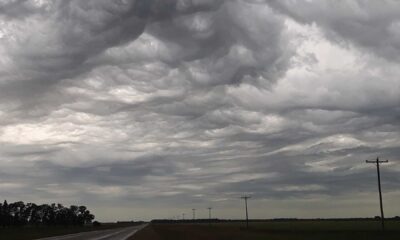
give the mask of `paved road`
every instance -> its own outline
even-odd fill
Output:
[[[38,239],[36,240],[125,240],[127,239],[140,229],[144,227],[146,225],[139,225],[141,226],[129,227],[121,228],[105,230],[88,232],[73,234],[63,236],[53,237]]]

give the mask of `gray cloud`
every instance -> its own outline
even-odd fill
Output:
[[[376,54],[381,57],[391,60],[398,61],[398,54],[400,49],[399,40],[399,5],[397,1],[387,0],[382,3],[374,1],[339,1],[323,1],[319,2],[315,1],[306,2],[302,1],[274,1],[267,1],[272,6],[283,13],[288,15],[298,21],[309,24],[314,23],[322,27],[331,38],[360,46]]]
[[[251,1],[170,0],[94,1],[4,1],[0,6],[0,96],[0,195],[12,200],[45,201],[92,205],[100,219],[141,217],[145,218],[166,217],[171,209],[216,206],[221,212],[221,217],[239,217],[235,211],[241,194],[250,193],[263,210],[281,208],[284,201],[305,210],[281,211],[284,216],[294,215],[324,217],[327,209],[323,207],[309,211],[310,202],[317,202],[324,206],[329,199],[335,198],[354,208],[351,213],[361,216],[372,216],[365,209],[373,203],[359,199],[359,195],[375,196],[375,171],[363,161],[383,155],[391,160],[390,166],[383,168],[384,184],[389,203],[398,198],[400,89],[395,31],[389,29],[397,23],[395,12],[399,4],[387,1],[372,12],[375,3],[366,4],[356,1],[339,2]],[[259,211],[254,217],[280,217]],[[121,207],[118,213],[109,214],[116,205]],[[141,215],[134,215],[131,204]],[[399,215],[394,209],[389,215]]]
[[[21,0],[12,0],[10,1],[2,1],[0,4],[0,15],[10,19],[25,18],[34,14],[41,14],[45,13],[48,8],[50,7],[51,3],[52,2],[45,2],[41,3],[37,1]]]

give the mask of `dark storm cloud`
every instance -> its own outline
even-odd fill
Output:
[[[23,86],[29,88],[31,93],[46,91],[49,85],[53,85],[65,78],[70,78],[90,70],[93,66],[86,63],[90,58],[111,46],[122,44],[139,36],[144,30],[148,17],[151,13],[150,5],[142,1],[118,2],[102,1],[57,1],[52,7],[51,12],[42,18],[38,17],[37,21],[44,21],[44,27],[38,26],[31,30],[27,25],[28,37],[24,31],[21,37],[17,43],[11,46],[12,56],[17,68],[22,72],[20,79],[15,79],[23,82]],[[1,88],[11,92],[13,96],[17,95],[20,86],[7,83]]]
[[[339,41],[343,41],[363,47],[372,52],[380,56],[391,60],[398,61],[400,46],[399,41],[400,25],[400,19],[399,15],[400,7],[397,1],[392,0],[376,1],[336,1],[332,0],[322,1],[277,1],[273,0],[267,2],[278,10],[301,22],[309,24],[315,23],[323,28],[329,36],[335,38]]]
[[[396,11],[399,4],[387,1],[379,7],[358,1],[328,2],[269,1],[157,0],[116,1],[96,0],[61,0],[57,1],[5,1],[0,6],[0,99],[0,196],[41,202],[49,199],[68,203],[93,201],[94,206],[101,206],[100,215],[106,217],[107,200],[126,206],[131,202],[149,208],[148,217],[157,217],[151,205],[196,207],[188,204],[230,204],[243,193],[253,194],[259,200],[314,199],[339,196],[355,201],[352,191],[371,194],[369,182],[374,180],[374,170],[363,162],[378,155],[390,158],[392,164],[385,171],[385,190],[397,197],[398,192],[399,117],[400,87],[398,79]]]
[[[165,59],[149,59],[153,61],[165,61],[165,67],[179,68],[183,75],[178,78],[185,78],[202,87],[211,87],[222,84],[236,84],[246,80],[246,76],[256,78],[260,76],[273,82],[277,76],[283,72],[288,59],[283,50],[285,40],[280,37],[280,20],[274,16],[268,17],[258,14],[254,19],[242,18],[252,12],[255,7],[251,6],[241,9],[236,1],[222,6],[222,1],[68,1],[57,1],[50,6],[46,14],[32,17],[32,21],[21,21],[22,31],[14,33],[16,41],[6,42],[11,64],[4,74],[4,80],[1,84],[2,98],[21,100],[23,104],[19,110],[26,110],[28,114],[41,116],[58,105],[73,100],[69,94],[65,94],[57,85],[59,81],[77,78],[98,66],[113,64],[123,67],[118,59],[97,56],[112,47],[118,47],[133,41],[145,31],[158,41],[175,51],[168,50],[170,56]],[[138,57],[134,55],[130,62],[136,62]],[[265,30],[259,27],[268,23]],[[39,113],[31,110],[40,108]],[[9,74],[18,71],[18,75]],[[49,105],[48,99],[53,99]]]
[[[12,97],[38,96],[48,91],[49,87],[66,78],[71,78],[89,71],[95,66],[91,59],[108,48],[124,44],[133,40],[142,34],[146,26],[150,22],[170,19],[174,16],[186,12],[205,11],[218,5],[218,1],[214,3],[200,1],[198,4],[190,1],[181,1],[182,9],[178,9],[178,1],[57,1],[49,4],[51,8],[44,14],[37,14],[31,21],[15,19],[17,23],[21,22],[23,32],[14,32],[16,41],[8,42],[7,46],[13,62],[12,68],[21,72],[16,76],[3,76],[7,79],[12,79],[12,84],[8,81],[2,83],[3,96]],[[19,11],[23,16],[27,5],[33,5],[32,1],[17,1],[4,4],[2,11],[6,15],[14,15],[12,11]],[[21,92],[23,88],[31,90]],[[23,83],[15,83],[15,81],[23,81]]]
[[[36,6],[33,1],[25,0],[12,0],[10,1],[4,1],[0,2],[0,16],[4,16],[8,18],[25,18],[33,14],[38,13],[43,13],[45,10],[44,6]]]

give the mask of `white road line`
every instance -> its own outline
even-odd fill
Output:
[[[121,230],[116,232],[114,232],[110,234],[104,235],[100,237],[98,237],[87,239],[90,240],[98,240],[105,239],[112,236],[120,234],[122,232],[126,231],[126,229]]]
[[[121,239],[119,240],[126,240],[137,232],[138,230],[133,231],[135,232],[131,232],[127,235]]]
[[[140,230],[146,227],[148,224],[144,224],[144,225],[137,229],[132,233],[126,236],[125,238],[121,239],[122,240],[126,240],[130,237],[132,236]]]
[[[128,232],[130,233],[128,234],[119,240],[126,240],[137,232],[139,229],[137,229],[132,232]]]
[[[77,236],[84,234],[90,234],[97,233],[105,231],[111,231],[109,230],[98,230],[96,231],[91,231],[75,233],[61,236],[57,236],[44,238],[36,239],[34,240],[59,240],[66,239]]]
[[[145,224],[143,225],[139,228],[135,229],[130,229],[132,230],[128,232],[128,234],[123,237],[117,240],[126,240],[130,237],[132,236],[140,230],[147,226],[147,224]]]

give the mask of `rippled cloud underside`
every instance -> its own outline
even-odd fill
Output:
[[[400,215],[397,203],[400,197],[400,2],[392,1],[194,0],[0,0],[0,199],[87,205],[100,220],[169,218],[197,208],[199,217],[208,217],[207,206],[213,206],[217,218],[240,218],[242,214],[240,195],[251,194],[250,216],[256,218],[291,217],[344,217],[373,216],[378,214],[375,169],[364,161],[380,156],[391,161],[382,167],[382,182],[387,216]]]

